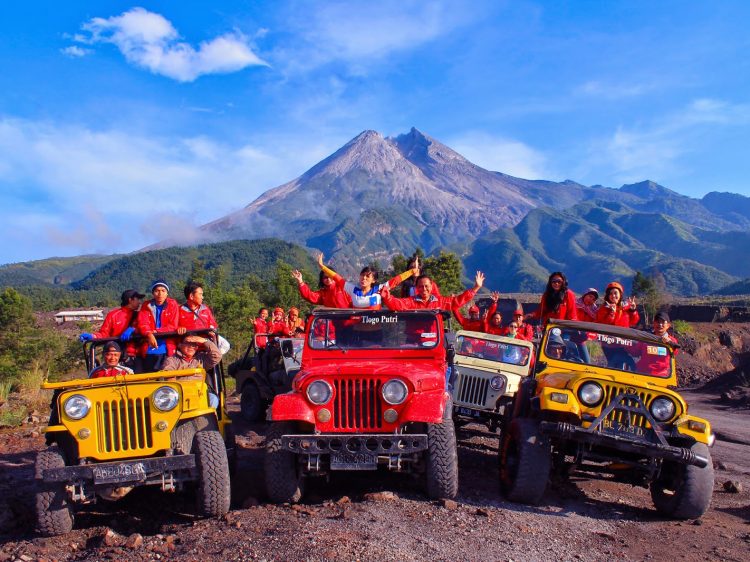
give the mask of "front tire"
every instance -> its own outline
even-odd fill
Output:
[[[266,438],[264,465],[266,492],[270,501],[274,503],[296,503],[300,501],[304,493],[304,485],[305,481],[297,465],[297,456],[293,453],[286,451],[282,444],[282,436],[293,433],[295,428],[294,424],[287,422],[273,422]]]
[[[257,385],[252,382],[246,382],[242,389],[240,406],[243,419],[248,422],[253,423],[263,420],[265,416],[266,406],[265,402],[262,398]]]
[[[231,500],[231,492],[229,466],[227,456],[226,445],[219,431],[215,430],[205,430],[196,433],[194,439],[194,449],[199,477],[197,496],[197,507],[200,514],[209,517],[220,517],[229,512]]]
[[[455,498],[458,492],[458,466],[455,428],[453,422],[449,419],[445,419],[439,424],[427,424],[427,431],[428,449],[426,453],[426,489],[428,497],[432,499]]]
[[[41,451],[37,454],[35,468],[37,491],[35,495],[35,507],[37,527],[42,535],[51,536],[65,534],[72,530],[74,521],[74,515],[64,486],[60,483],[45,483],[41,481],[44,470],[65,467],[65,460],[57,446],[52,446],[45,450]]]
[[[712,462],[708,447],[702,443],[695,443],[690,447],[692,451],[708,459],[708,465],[703,468],[671,462],[664,462],[658,479],[651,483],[650,489],[653,502],[657,510],[664,515],[678,519],[696,519],[701,517],[709,507],[714,488],[714,474]]]
[[[539,433],[539,421],[526,418],[515,418],[504,431],[500,449],[500,485],[503,495],[508,499],[514,502],[534,505],[539,503],[544,494],[551,469],[551,450],[549,438]]]

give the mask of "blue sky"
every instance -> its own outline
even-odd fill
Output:
[[[700,197],[710,191],[730,191],[750,196],[750,33],[750,2],[549,1],[385,1],[375,2],[249,1],[115,2],[97,1],[4,3],[0,20],[0,204],[4,210],[0,264],[52,256],[133,251],[167,236],[193,233],[195,227],[246,205],[264,191],[292,179],[363,130],[372,128],[386,135],[402,134],[414,126],[452,147],[481,166],[525,178],[575,181],[615,187],[648,178],[689,196]]]

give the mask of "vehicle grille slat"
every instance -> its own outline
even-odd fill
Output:
[[[651,427],[644,415],[630,412],[624,412],[620,410],[613,410],[606,418],[612,421],[616,421],[622,423],[627,423],[630,417],[630,424],[634,426],[642,427],[647,429]],[[620,395],[626,393],[626,388],[611,384],[604,385],[605,397],[602,403],[600,411],[607,407],[612,401]],[[632,396],[638,396],[645,406],[648,408],[655,395],[646,391],[640,390]],[[636,401],[625,399],[621,404],[634,407],[637,405]]]
[[[150,404],[148,398],[136,398],[98,402],[95,407],[97,428],[97,442],[99,453],[142,450],[153,447],[153,438],[151,426]]]
[[[489,380],[484,377],[473,376],[465,373],[461,373],[460,380],[460,387],[458,393],[458,399],[460,403],[481,406],[485,406],[489,390]]]
[[[346,379],[341,378],[333,380],[333,386],[336,393],[333,405],[333,426],[338,429],[349,430],[374,430],[382,428],[383,424],[382,413],[382,399],[380,395],[381,383],[379,379],[350,378]]]

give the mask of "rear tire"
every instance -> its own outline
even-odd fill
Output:
[[[428,449],[426,453],[426,489],[428,497],[432,499],[455,498],[458,492],[458,466],[455,428],[453,422],[449,419],[445,419],[439,424],[427,424],[427,431]]]
[[[256,384],[252,382],[246,382],[242,389],[241,400],[240,404],[241,408],[241,414],[244,420],[248,422],[253,423],[263,420],[265,418],[266,406],[265,402],[262,398],[259,390]]]
[[[539,421],[527,418],[515,418],[504,432],[500,450],[500,485],[503,495],[510,501],[527,504],[538,504],[544,494],[551,469],[551,450],[549,438],[539,433]]]
[[[304,493],[305,479],[299,470],[296,455],[285,450],[282,445],[282,436],[294,433],[295,425],[289,422],[273,422],[266,438],[264,465],[266,492],[270,501],[274,503],[296,503],[300,501]]]
[[[231,492],[229,468],[225,441],[218,430],[207,430],[196,432],[194,439],[194,450],[199,477],[197,496],[197,507],[200,514],[209,517],[220,517],[229,512],[231,500]]]
[[[37,454],[35,468],[37,491],[35,495],[35,507],[37,526],[41,534],[46,536],[61,535],[69,532],[73,529],[74,517],[72,508],[69,502],[68,495],[62,483],[45,483],[41,480],[44,469],[65,468],[65,459],[55,444],[46,450],[41,451]]]
[[[678,519],[696,519],[701,517],[709,507],[713,492],[714,482],[714,474],[712,462],[708,447],[702,443],[695,443],[690,448],[695,453],[708,458],[708,464],[705,468],[664,461],[659,478],[651,483],[650,489],[653,502],[657,510],[664,515]]]

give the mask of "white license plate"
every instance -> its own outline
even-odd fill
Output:
[[[360,453],[331,453],[330,468],[333,470],[375,470],[377,467],[377,456],[372,453],[358,452]]]
[[[95,482],[116,482],[120,480],[129,479],[136,477],[139,479],[145,478],[146,474],[145,468],[143,463],[122,463],[124,464],[113,465],[102,467],[92,467]]]

